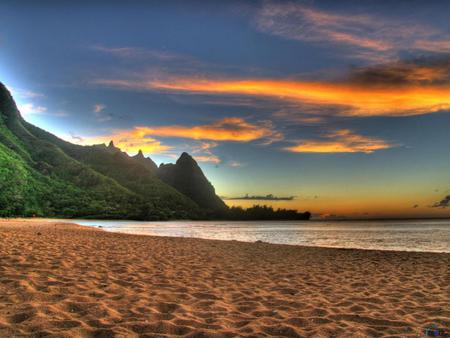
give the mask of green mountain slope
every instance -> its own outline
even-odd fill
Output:
[[[154,172],[138,159],[134,159],[116,149],[112,151],[104,146],[83,147],[66,142],[28,123],[22,119],[12,98],[6,88],[0,84],[0,185],[1,189],[0,200],[0,216],[29,216],[35,214],[40,216],[154,219],[185,218],[197,218],[202,216],[202,211],[194,202],[157,178]]]
[[[147,219],[186,218],[195,218],[200,217],[204,214],[194,202],[172,187],[161,181],[155,174],[156,165],[151,160],[147,159],[142,160],[140,157],[131,157],[114,146],[112,141],[108,147],[104,145],[83,146],[77,145],[64,141],[49,133],[24,121],[24,123],[29,131],[41,139],[46,140],[56,145],[72,158],[88,166],[97,172],[113,179],[122,186],[137,194],[143,198],[145,202],[141,208],[143,211],[143,217]]]

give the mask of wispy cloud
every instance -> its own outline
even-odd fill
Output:
[[[147,91],[159,91],[176,94],[192,94],[184,97],[198,97],[203,101],[210,103],[245,105],[255,108],[268,108],[277,109],[275,116],[305,124],[320,124],[329,116],[409,116],[430,113],[450,108],[450,58],[445,56],[423,58],[411,60],[390,62],[372,66],[352,68],[347,74],[335,79],[311,81],[287,79],[255,78],[235,78],[215,76],[180,76],[160,73],[158,77],[143,77],[108,79],[94,79],[93,82],[102,86],[123,88],[127,90]],[[183,97],[175,94],[174,97]]]
[[[213,155],[193,155],[194,159],[200,162],[207,162],[217,164],[221,163],[221,159],[217,156]]]
[[[30,90],[14,87],[8,86],[8,89],[14,98],[16,102],[17,107],[22,116],[25,117],[33,115],[43,115],[66,116],[65,112],[49,113],[47,107],[37,103],[29,101],[36,101],[33,99],[45,97],[44,95]]]
[[[440,53],[449,54],[450,52],[450,37],[446,38],[448,39],[442,40],[419,40],[414,43],[414,47],[418,49],[435,53]]]
[[[245,163],[243,163],[239,161],[233,160],[229,161],[228,160],[228,164],[230,167],[237,168],[245,166]]]
[[[324,82],[311,82],[280,80],[268,80],[260,79],[238,80],[180,78],[169,78],[164,81],[148,81],[140,82],[121,80],[106,82],[110,85],[123,86],[129,88],[156,89],[179,92],[238,95],[247,95],[276,98],[281,101],[294,101],[325,106],[341,106],[339,115],[354,116],[408,116],[428,113],[450,108],[450,85],[431,85],[427,86],[411,85],[398,87],[394,86],[380,87],[350,83]]]
[[[72,132],[69,132],[69,134],[72,140],[76,142],[77,143],[82,143],[84,142],[84,138],[80,136],[79,136]]]
[[[275,119],[280,120],[286,121],[292,124],[298,124],[304,126],[310,126],[321,125],[329,121],[331,115],[335,114],[340,110],[330,106],[328,110],[327,107],[319,107],[315,105],[301,104],[297,104],[291,106],[287,105],[287,107],[275,111],[272,115]]]
[[[219,145],[218,144],[217,142],[202,142],[192,147],[192,152],[194,153],[198,153],[211,151],[211,149],[215,148]]]
[[[72,138],[75,143],[83,145],[104,144],[108,144],[111,140],[114,141],[115,146],[128,153],[137,153],[140,149],[146,154],[165,154],[174,148],[164,144],[159,140],[148,136],[142,137],[142,135],[133,131],[117,131],[113,133],[106,135],[91,137],[83,137],[77,136],[76,138]]]
[[[357,134],[347,129],[343,129],[327,134],[321,139],[313,139],[303,140],[292,146],[284,148],[286,150],[291,152],[306,153],[372,153],[378,150],[392,148],[394,145],[384,140]]]
[[[450,207],[450,195],[446,195],[441,201],[437,202],[432,205],[433,208],[445,208]]]
[[[47,112],[47,108],[42,106],[36,105],[35,105],[32,103],[26,103],[22,104],[18,104],[18,108],[21,114],[25,116],[31,115],[34,114],[44,114]]]
[[[192,55],[177,53],[172,51],[151,49],[127,46],[111,47],[100,45],[90,46],[90,49],[107,57],[116,59],[119,63],[121,67],[117,67],[117,61],[113,68],[109,69],[108,73],[134,73],[137,77],[142,75],[156,77],[167,74],[182,74],[190,76],[200,76],[200,74],[207,74],[213,70],[217,72],[227,73],[231,72],[250,73],[257,71],[256,67],[246,67],[213,63],[198,59]]]
[[[212,152],[212,149],[216,148],[219,144],[216,142],[202,142],[200,143],[195,145],[191,147],[191,151],[194,157],[197,161],[204,162],[208,162],[212,163],[217,164],[221,163],[221,159]]]
[[[112,120],[114,114],[108,113],[105,111],[106,107],[106,105],[99,103],[93,106],[92,110],[98,122],[106,122]]]
[[[21,99],[29,99],[41,97],[45,97],[44,96],[42,93],[38,93],[30,90],[13,87],[8,87],[9,91],[10,90],[13,97]]]
[[[256,14],[256,26],[260,31],[284,38],[294,40],[340,45],[352,48],[346,56],[353,57],[359,57],[366,60],[378,61],[395,58],[400,50],[410,50],[417,49],[435,52],[449,47],[450,34],[411,20],[388,18],[382,16],[362,14],[355,11],[333,12],[324,10],[298,2],[266,2]],[[446,35],[449,39],[442,38]]]
[[[228,200],[249,200],[270,201],[291,201],[295,199],[295,196],[285,196],[287,197],[280,196],[276,196],[272,194],[264,195],[250,195],[246,194],[245,196],[229,197],[222,197],[223,199]]]
[[[412,86],[426,86],[433,85],[450,86],[450,56],[448,57],[430,58],[421,58],[410,60],[397,61],[373,66],[353,68],[350,73],[347,81],[361,86],[372,87]]]
[[[171,61],[181,59],[186,60],[188,57],[179,54],[167,52],[165,51],[148,49],[135,47],[109,47],[101,45],[90,46],[92,50],[117,57],[121,58],[136,59],[158,60],[165,61]]]
[[[204,142],[192,148],[191,149],[198,160],[219,163],[221,159],[211,153],[211,149],[217,146],[217,142],[221,141],[248,142],[260,140],[267,143],[282,139],[283,135],[276,130],[270,121],[263,121],[252,123],[242,118],[232,117],[218,120],[210,124],[190,126],[180,125],[158,126],[153,127],[145,126],[139,126],[126,130],[117,130],[109,134],[96,137],[83,137],[83,144],[91,144],[106,143],[113,140],[116,145],[125,151],[130,152],[136,152],[140,149],[145,153],[165,153],[173,148],[163,144],[155,137],[170,138],[177,138],[194,140],[213,141],[216,142]]]
[[[218,120],[210,124],[193,126],[176,125],[153,127],[145,127],[143,126],[134,128],[133,133],[142,137],[149,135],[163,137],[182,138],[198,140],[225,141],[247,142],[264,139],[272,140],[281,139],[283,135],[276,131],[274,127],[270,121],[262,121],[255,123],[249,122],[242,118],[234,117],[229,117]]]
[[[378,38],[372,37],[367,32],[368,28],[379,27],[382,25],[367,15],[354,15],[334,14],[296,3],[281,3],[267,2],[259,12],[257,16],[257,25],[260,30],[279,36],[290,39],[305,41],[334,42],[357,46],[380,51],[384,51],[391,48],[391,44]]]
[[[106,107],[106,105],[102,104],[95,104],[93,107],[93,112],[96,113],[101,113]]]

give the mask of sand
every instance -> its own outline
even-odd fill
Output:
[[[175,336],[194,337],[272,336],[293,337],[357,337],[419,336],[426,324],[434,323],[445,328],[450,326],[449,268],[450,254],[350,250],[180,238],[155,237],[119,234],[63,223],[51,224],[41,220],[27,221],[0,221],[0,337],[171,337]]]

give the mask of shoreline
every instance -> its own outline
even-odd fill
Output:
[[[95,225],[84,225],[75,222],[79,221],[122,222],[133,222],[140,223],[141,221],[121,220],[105,220],[73,219],[73,222],[68,219],[59,219],[37,218],[36,219],[30,218],[22,218],[16,220],[21,220],[26,222],[41,221],[46,222],[46,221],[71,224],[75,224],[79,226],[91,228],[97,228],[109,232],[127,235],[158,237],[183,238],[193,238],[206,240],[235,241],[245,243],[261,243],[277,245],[285,245],[297,247],[307,247],[322,248],[344,250],[360,250],[375,251],[398,252],[409,252],[446,254],[450,254],[450,251],[437,251],[415,250],[405,250],[385,249],[369,248],[347,247],[331,246],[309,245],[282,243],[275,243],[263,241],[259,242],[258,240],[254,241],[247,241],[235,239],[222,239],[198,237],[182,236],[167,236],[151,234],[135,233],[129,233],[125,232],[108,230],[102,227]],[[170,222],[182,223],[185,222],[196,222],[194,221],[184,221],[181,220],[177,221],[167,221]],[[164,221],[156,221],[153,223],[164,223]],[[286,222],[298,222],[296,221],[283,221]],[[146,220],[141,222],[144,223],[148,223]],[[0,218],[0,222],[5,219]],[[212,222],[221,222],[219,221],[209,221]],[[256,223],[259,221],[250,221]],[[304,221],[308,223],[312,221]],[[202,220],[197,222],[203,222]]]
[[[209,336],[224,337],[245,336],[338,337],[411,336],[420,334],[426,325],[450,326],[449,296],[446,292],[450,253],[438,253],[328,248],[278,244],[125,234],[69,223],[44,222],[40,220],[0,221],[0,337],[43,335],[66,337],[136,337]]]
[[[324,222],[328,221],[337,222],[350,222],[379,221],[412,221],[416,220],[420,221],[433,220],[450,220],[450,217],[443,216],[441,217],[396,217],[352,218],[337,218],[333,219],[327,218],[322,219],[318,218],[313,218],[306,220],[287,219],[259,220],[213,219],[200,220],[192,219],[177,219],[169,220],[151,221],[128,219],[112,219],[104,218],[106,219],[92,218],[62,218],[40,217],[0,217],[0,221],[3,220],[87,220],[114,221],[157,222],[183,222],[190,221],[209,222],[207,221],[216,222],[222,221],[227,222],[265,222],[269,221],[286,222],[304,221],[305,222]]]

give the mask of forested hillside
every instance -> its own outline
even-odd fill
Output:
[[[68,143],[24,121],[7,89],[1,83],[0,93],[0,216],[28,216],[69,217],[127,218],[152,220],[182,218],[203,218],[203,211],[191,200],[160,180],[151,169],[138,159],[130,157],[116,148],[112,151],[105,146],[84,147]]]

